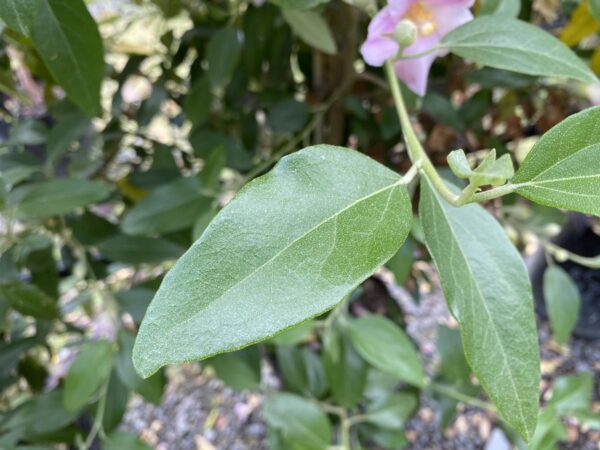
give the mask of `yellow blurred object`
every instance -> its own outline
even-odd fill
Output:
[[[571,47],[576,45],[584,38],[596,32],[600,31],[600,25],[592,16],[586,1],[581,3],[574,11],[568,23],[562,32],[560,39],[566,44]]]
[[[130,183],[126,176],[117,181],[116,185],[123,195],[132,201],[137,202],[143,199],[147,195],[147,191],[136,186]]]
[[[591,67],[594,72],[599,75],[600,75],[600,47],[598,47],[595,51],[592,57],[591,62]]]

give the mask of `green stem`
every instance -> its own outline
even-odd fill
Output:
[[[409,156],[413,164],[420,164],[422,170],[429,180],[444,198],[451,204],[458,206],[457,201],[459,197],[452,192],[437,172],[428,156],[422,146],[414,131],[401,93],[400,86],[391,61],[385,63],[385,70],[395,103],[408,151]]]
[[[103,427],[103,423],[106,407],[108,384],[108,378],[102,388],[94,422],[86,440],[80,448],[80,450],[89,450],[93,444],[95,439],[99,434],[102,438],[104,434]]]
[[[460,195],[456,195],[448,186],[438,173],[428,156],[413,129],[407,109],[403,99],[399,83],[395,73],[392,61],[387,61],[385,65],[385,70],[394,100],[401,125],[404,134],[404,138],[408,151],[409,157],[413,163],[419,165],[421,170],[443,198],[454,206],[462,206],[468,203],[488,201],[505,195],[515,191],[517,186],[509,184],[483,192],[475,193],[475,190],[469,187]]]
[[[467,395],[459,391],[452,387],[445,385],[432,382],[429,386],[430,390],[454,399],[454,400],[477,407],[494,414],[495,415],[499,414],[494,406],[489,403]]]
[[[549,253],[561,262],[567,259],[572,261],[583,266],[594,269],[600,269],[600,255],[593,257],[585,257],[571,252],[549,241],[545,240],[540,240],[541,243],[544,247],[546,249],[546,253]]]
[[[402,60],[417,59],[428,55],[436,52],[444,48],[444,47],[439,46],[435,46],[423,52],[408,54],[403,53],[395,59],[395,61]]]

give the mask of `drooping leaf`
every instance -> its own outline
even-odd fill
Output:
[[[260,353],[257,346],[254,346],[235,352],[218,355],[208,360],[206,360],[204,364],[213,368],[218,376],[225,384],[234,389],[239,390],[247,390],[245,389],[255,390],[259,388],[261,379],[260,366]]]
[[[328,24],[320,14],[314,11],[307,11],[291,10],[283,9],[283,16],[295,33],[307,44],[328,54],[333,54],[337,53],[337,46]]]
[[[212,99],[212,94],[210,90],[210,81],[208,76],[204,76],[196,82],[191,88],[183,103],[183,110],[186,115],[187,119],[191,121],[194,126],[205,121],[208,117]]]
[[[3,0],[0,4],[0,18],[12,29],[26,36],[29,36],[38,6],[38,0]]]
[[[9,413],[2,424],[3,430],[20,430],[24,432],[28,439],[47,434],[57,430],[71,423],[76,417],[76,413],[70,412],[64,408],[62,402],[63,394],[62,390],[57,389],[53,391],[36,396],[22,404],[17,408]]]
[[[584,62],[564,44],[548,33],[533,25],[512,18],[499,16],[483,16],[465,24],[446,35],[442,41],[442,46],[462,57],[483,65],[538,76],[571,78],[585,82],[596,82],[597,78]]]
[[[201,184],[196,177],[181,178],[162,186],[154,190],[132,208],[126,215],[122,223],[122,228],[125,233],[135,235],[142,235],[163,234],[192,227],[199,216],[210,208],[212,199],[201,194]]]
[[[267,397],[264,406],[265,417],[269,426],[281,432],[285,440],[293,445],[295,443],[301,443],[304,450],[325,450],[331,445],[332,433],[330,422],[324,411],[314,402],[292,394],[278,393]]]
[[[327,3],[331,0],[269,0],[273,3],[285,9],[295,9],[304,10],[311,9],[320,4]]]
[[[588,0],[588,6],[593,17],[599,22],[600,22],[600,0]]]
[[[555,340],[560,344],[565,344],[569,339],[578,319],[581,301],[581,297],[578,287],[565,270],[556,265],[552,265],[544,272],[543,286],[545,302]]]
[[[113,362],[112,345],[109,341],[96,341],[83,346],[73,362],[65,379],[63,398],[63,403],[66,410],[72,412],[76,412],[83,408],[92,397],[101,387],[109,377]]]
[[[407,421],[418,405],[418,400],[415,394],[411,393],[401,392],[377,399],[368,406],[365,416],[365,420],[378,427],[394,430],[402,429]]]
[[[136,236],[130,236],[122,234],[117,235],[101,241],[97,245],[98,250],[106,257],[115,261],[132,264],[153,263],[176,259],[184,253],[184,249],[175,243],[165,239]]]
[[[139,394],[150,403],[159,404],[161,399],[165,382],[165,378],[163,373],[159,372],[146,379],[140,378],[135,371],[131,359],[134,342],[134,336],[128,333],[121,332],[118,339],[119,347],[119,351],[116,356],[116,371],[121,381],[131,390]]]
[[[587,411],[589,410],[594,388],[594,380],[592,374],[588,372],[584,372],[573,375],[559,377],[554,383],[552,392],[552,396],[549,403],[560,415],[565,415],[580,411]]]
[[[536,143],[510,182],[517,186],[517,193],[543,205],[567,209],[600,216],[600,142],[600,107],[594,107],[573,115],[557,125],[549,131]]]
[[[486,0],[481,3],[478,11],[479,15],[497,15],[511,17],[515,18],[519,15],[521,8],[521,0]]]
[[[373,315],[356,320],[350,321],[347,326],[352,343],[360,355],[373,366],[385,372],[395,375],[400,379],[419,387],[424,386],[424,371],[418,355],[413,345],[402,329],[387,318]]]
[[[366,385],[367,373],[367,365],[352,346],[348,337],[335,327],[331,327],[324,336],[323,341],[322,359],[325,372],[331,391],[333,397],[338,404],[347,408],[352,408],[356,406],[361,399]]]
[[[67,213],[77,208],[100,201],[106,198],[110,192],[108,186],[101,182],[72,178],[70,179],[60,179],[29,184],[18,187],[9,194],[9,204],[16,206],[17,210],[17,216],[22,219],[29,219],[40,218]]]
[[[32,36],[35,47],[51,74],[66,92],[67,96],[89,116],[99,115],[101,111],[100,102],[100,88],[104,74],[104,61],[102,41],[96,23],[88,11],[83,0],[38,0],[40,4],[32,30]]]
[[[240,46],[236,30],[229,27],[225,27],[217,32],[210,40],[207,47],[208,75],[209,84],[214,88],[222,87],[228,83],[239,60],[240,54]]]
[[[143,442],[134,435],[130,433],[119,431],[117,431],[106,437],[103,447],[106,450],[151,450],[152,448],[147,444]]]
[[[327,389],[327,382],[323,364],[314,352],[310,349],[287,345],[282,345],[277,347],[276,352],[278,366],[283,376],[284,382],[287,389],[300,394],[309,395],[319,398],[323,396]]]
[[[444,201],[425,178],[421,185],[420,214],[428,248],[439,271],[443,290],[450,310],[459,323],[466,358],[481,384],[508,424],[512,425],[525,440],[530,440],[534,432],[538,413],[540,366],[538,343],[534,317],[531,287],[527,271],[522,259],[496,220],[480,206],[472,205],[456,208]]]
[[[34,285],[17,281],[0,284],[0,301],[4,300],[7,304],[20,313],[41,319],[53,319],[58,317],[58,307],[56,302],[46,294]]]
[[[330,309],[395,253],[408,234],[412,218],[407,190],[398,175],[361,154],[344,148],[328,146],[314,146],[282,159],[272,172],[252,182],[219,214],[201,237],[166,276],[143,321],[134,350],[134,362],[139,373],[146,377],[165,364],[199,359],[240,348],[264,339]]]

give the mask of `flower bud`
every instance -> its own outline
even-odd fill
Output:
[[[407,19],[402,19],[397,25],[394,31],[393,35],[394,39],[399,45],[403,49],[408,47],[414,43],[417,37],[417,27],[412,21]]]

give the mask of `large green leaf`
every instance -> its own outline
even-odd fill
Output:
[[[459,323],[466,358],[483,387],[506,421],[515,428],[528,441],[534,433],[538,412],[540,369],[539,353],[530,282],[524,262],[496,220],[480,206],[472,205],[456,208],[444,201],[425,178],[422,183],[420,213],[427,246],[439,271],[443,290],[450,310]]]
[[[34,285],[15,281],[0,284],[0,301],[4,300],[14,309],[26,315],[41,319],[53,319],[58,317],[58,307],[55,301]]]
[[[329,26],[323,17],[318,13],[314,11],[307,11],[289,10],[283,9],[283,16],[295,33],[307,44],[328,54],[335,54],[337,51],[337,46],[334,38]]]
[[[0,3],[0,17],[10,28],[27,36],[29,35],[35,16],[38,5],[38,0],[2,0]]]
[[[162,186],[153,191],[130,210],[125,217],[122,223],[122,227],[125,232],[132,235],[151,234],[162,234],[180,230],[187,228],[191,228],[202,213],[209,210],[213,200],[208,197],[201,195],[201,184],[196,177],[180,178],[180,179]]]
[[[339,147],[314,146],[282,159],[270,173],[251,182],[219,214],[201,237],[166,276],[142,323],[134,351],[134,363],[139,373],[147,377],[165,364],[199,359],[240,348],[264,339],[330,309],[395,253],[408,235],[412,219],[408,193],[399,176],[360,153]]]
[[[544,272],[543,286],[545,302],[555,340],[560,344],[564,344],[569,340],[572,331],[578,319],[581,299],[578,287],[565,270],[556,265],[552,265]]]
[[[65,379],[63,402],[64,406],[67,411],[75,412],[81,409],[101,387],[107,380],[111,372],[113,355],[112,354],[112,344],[107,341],[98,341],[83,345],[81,350],[73,362]]]
[[[332,432],[329,420],[324,411],[314,402],[292,394],[279,393],[267,397],[264,407],[265,418],[270,426],[280,431],[287,442],[294,444],[301,443],[302,450],[325,450],[331,446]]]
[[[451,32],[442,39],[442,46],[462,57],[483,65],[532,75],[571,78],[585,82],[596,82],[597,78],[584,62],[565,45],[548,33],[535,26],[522,21],[502,16],[495,15],[481,17],[467,23]]]
[[[364,359],[375,367],[383,371],[396,376],[400,379],[419,387],[425,386],[424,371],[421,362],[413,344],[400,327],[388,319],[380,316],[371,315],[357,320],[350,321],[347,326],[350,337],[355,348]]]
[[[17,208],[17,216],[22,219],[40,218],[67,213],[76,208],[88,205],[105,199],[110,193],[108,186],[101,182],[73,178],[69,179],[60,179],[35,183],[21,186],[10,193],[9,198],[9,203]]]
[[[600,126],[600,107],[594,107],[571,116],[547,132],[534,146],[511,181],[517,188],[518,193],[534,201],[548,206],[567,209],[600,216]]]
[[[40,6],[32,30],[32,36],[35,47],[51,74],[65,91],[68,97],[88,115],[95,116],[101,114],[100,97],[100,88],[104,73],[104,62],[102,41],[96,24],[82,0],[39,0]]]

